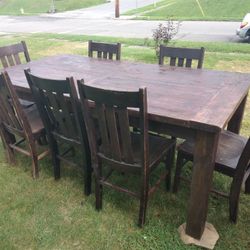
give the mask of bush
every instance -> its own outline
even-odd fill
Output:
[[[161,23],[157,26],[159,27],[153,31],[153,37],[155,44],[154,48],[155,48],[156,55],[159,59],[159,55],[160,45],[167,45],[178,32],[180,24],[179,22],[176,23],[171,20],[167,20],[166,25],[165,25]]]

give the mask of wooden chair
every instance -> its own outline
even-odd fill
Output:
[[[250,172],[250,140],[238,135],[228,131],[223,131],[220,136],[219,141],[217,153],[215,163],[215,171],[217,171],[232,178],[232,181],[230,190],[229,195],[215,190],[211,190],[211,191],[223,196],[229,198],[229,207],[230,221],[236,223],[237,221],[238,210],[240,193],[241,187],[243,181],[244,175],[249,176]],[[189,161],[193,161],[194,143],[190,141],[186,141],[179,146],[176,166],[176,170],[173,188],[173,192],[177,192],[179,184],[181,178],[181,170],[184,165]],[[245,190],[250,193],[249,187],[249,183]]]
[[[8,158],[11,163],[15,163],[14,150],[15,150],[28,156],[32,158],[32,174],[34,178],[39,177],[38,161],[48,154],[48,150],[47,149],[38,155],[36,142],[41,138],[45,136],[45,130],[35,105],[34,105],[27,109],[23,109],[20,103],[14,88],[6,71],[0,75],[0,109],[1,113],[0,118],[0,127],[2,140],[3,140]],[[24,142],[27,142],[27,150],[23,145]],[[18,138],[18,141],[15,140]]]
[[[137,92],[125,92],[100,89],[84,85],[83,80],[78,82],[78,86],[90,145],[92,164],[94,170],[96,183],[95,193],[96,197],[96,210],[102,209],[102,187],[107,186],[123,192],[140,200],[139,226],[143,226],[145,222],[146,210],[148,198],[156,189],[162,180],[166,179],[166,186],[169,190],[171,177],[171,165],[174,159],[175,147],[175,140],[163,138],[158,136],[148,135],[147,108],[147,100],[146,89],[141,89]],[[138,192],[134,192],[123,187],[110,183],[109,178],[114,170],[125,174],[128,173],[140,176],[139,187]],[[128,115],[128,108],[139,109],[140,123],[140,132],[136,133],[132,132]],[[166,171],[160,177],[160,178],[153,187],[149,187],[149,178],[151,173],[162,160],[165,164]],[[89,104],[95,106],[94,111],[90,110]],[[108,172],[105,176],[103,173],[104,167]],[[101,144],[99,144],[99,138],[101,138]],[[97,131],[96,127],[100,128]]]
[[[6,46],[0,47],[0,58],[2,66],[2,68],[9,68],[7,67],[18,65],[22,63],[22,57],[24,58],[23,62],[25,63],[30,62],[30,58],[29,54],[25,41],[22,41],[19,43]],[[20,99],[20,104],[21,102],[22,107],[27,108],[33,105],[35,103],[22,99]]]
[[[0,47],[0,58],[2,65],[3,68],[5,68],[16,65],[21,64],[21,61],[20,54],[23,54],[26,61],[27,62],[31,61],[30,60],[30,57],[27,48],[26,43],[23,41],[20,42],[20,43],[2,47]]]
[[[73,78],[71,77],[64,80],[55,80],[45,79],[32,75],[29,70],[25,70],[26,77],[31,89],[46,130],[47,136],[51,151],[54,169],[55,180],[60,178],[60,160],[74,166],[79,165],[84,169],[84,191],[87,196],[91,193],[91,176],[92,172],[90,156],[86,132],[85,130],[84,123],[78,100]],[[80,164],[75,161],[70,160],[67,153],[74,151],[75,147],[80,148],[81,156]],[[62,148],[59,143],[66,144],[67,148],[62,150]]]
[[[159,65],[163,65],[164,63],[164,58],[169,56],[170,60],[170,66],[187,67],[191,68],[192,66],[192,61],[194,60],[198,60],[198,64],[197,67],[198,69],[202,68],[203,64],[205,49],[202,47],[199,49],[185,48],[167,47],[163,45],[160,45]]]
[[[116,60],[120,60],[121,56],[121,44],[119,43],[115,44],[111,44],[105,43],[93,42],[91,39],[88,43],[88,55],[89,57],[93,57],[94,52],[96,52],[98,58],[108,59],[113,60],[113,55],[115,55]]]

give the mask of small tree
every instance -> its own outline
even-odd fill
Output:
[[[159,57],[160,45],[167,45],[171,40],[178,32],[180,24],[179,22],[175,23],[171,20],[167,20],[166,25],[165,25],[161,23],[157,26],[159,27],[153,31],[153,37],[155,44],[155,48],[156,56]]]

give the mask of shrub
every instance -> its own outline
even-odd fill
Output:
[[[157,26],[159,27],[153,31],[153,37],[155,44],[154,49],[155,47],[156,56],[159,57],[160,44],[161,45],[167,45],[178,32],[180,24],[180,22],[178,22],[176,23],[171,20],[167,20],[166,24],[165,25],[161,23]]]

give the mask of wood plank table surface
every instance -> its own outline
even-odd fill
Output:
[[[102,88],[121,90],[138,90],[139,87],[146,86],[148,91],[149,128],[158,132],[170,134],[179,138],[195,139],[194,166],[192,175],[191,192],[188,209],[186,230],[187,234],[197,239],[201,239],[207,216],[209,192],[211,185],[215,157],[220,131],[226,127],[235,133],[239,132],[245,104],[250,84],[250,75],[246,74],[198,69],[182,68],[122,61],[112,61],[89,58],[78,55],[59,55],[45,58],[22,65],[11,67],[7,69],[11,79],[21,96],[27,97],[31,94],[22,69],[30,68],[32,73],[45,78],[62,79],[69,76],[73,76],[77,79],[84,79],[85,83]]]

